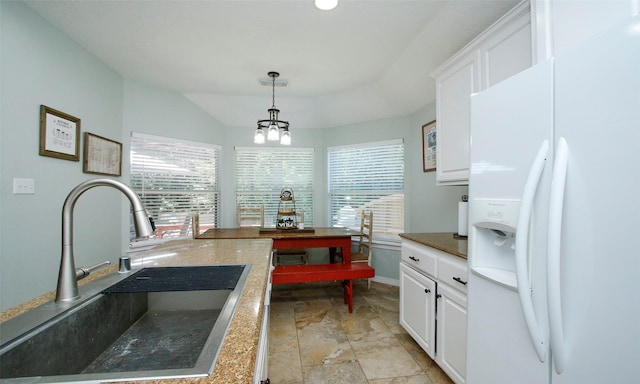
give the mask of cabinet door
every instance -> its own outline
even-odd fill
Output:
[[[405,329],[425,351],[431,358],[435,358],[435,326],[436,284],[433,280],[419,273],[407,266],[401,263],[400,268],[400,323]]]
[[[486,89],[532,66],[531,19],[528,9],[523,9],[520,16],[481,44],[479,48],[481,56],[482,72],[482,89]]]
[[[438,323],[437,340],[437,351],[436,362],[453,381],[458,384],[465,382],[466,359],[466,325],[467,321],[466,296],[455,290],[445,284],[438,284],[438,310],[437,319]]]
[[[478,67],[475,53],[471,53],[461,59],[453,66],[436,79],[436,94],[437,104],[436,108],[437,122],[437,184],[468,185],[469,165],[469,138],[470,116],[470,98],[471,94],[478,91]]]

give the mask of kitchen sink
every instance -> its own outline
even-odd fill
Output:
[[[0,325],[0,383],[15,383],[92,382],[161,379],[210,375],[251,266],[241,265],[213,266],[147,268],[123,275],[115,273],[87,285],[81,293],[82,299],[71,304],[49,303]]]

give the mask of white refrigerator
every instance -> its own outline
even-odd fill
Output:
[[[495,384],[532,383],[575,384],[602,383],[625,384],[640,383],[640,201],[637,194],[640,190],[640,17],[634,17],[593,38],[484,91],[472,96],[469,197],[469,266],[466,383],[471,384]]]

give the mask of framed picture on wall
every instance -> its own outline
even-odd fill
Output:
[[[79,142],[81,120],[73,116],[46,106],[40,105],[40,138],[39,155],[74,161],[79,161],[80,141]]]
[[[121,176],[122,158],[122,144],[118,142],[87,132],[84,133],[84,151],[83,172],[104,175]]]
[[[423,156],[423,172],[430,172],[436,170],[436,144],[437,140],[436,133],[436,121],[434,120],[422,126],[422,134]]]

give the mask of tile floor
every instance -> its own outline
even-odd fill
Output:
[[[448,384],[453,383],[403,329],[399,324],[398,304],[399,296],[398,287],[373,282],[369,290],[364,280],[355,283],[353,313],[349,315],[347,306],[343,302],[342,288],[337,282],[283,285],[274,285],[271,306],[269,350],[269,377],[272,384],[308,384],[337,383],[360,384]]]

